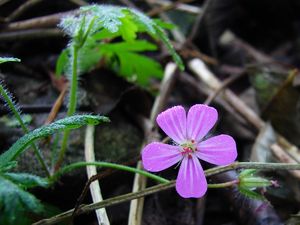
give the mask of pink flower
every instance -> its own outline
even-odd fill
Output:
[[[200,159],[216,165],[226,165],[232,163],[237,157],[236,143],[232,137],[228,135],[220,135],[204,140],[203,139],[215,124],[218,118],[218,114],[215,108],[200,104],[196,104],[189,109],[187,116],[183,106],[175,106],[159,114],[157,118],[157,122],[160,127],[177,145],[171,145],[155,142],[149,144],[142,150],[142,161],[145,169],[152,172],[157,172],[165,169],[181,161],[181,164],[176,182],[176,190],[182,197],[186,198],[193,197],[198,198],[203,196],[207,190],[207,181],[203,170],[198,159]]]

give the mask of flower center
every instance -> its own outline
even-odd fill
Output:
[[[181,154],[184,156],[189,156],[187,157],[191,158],[193,153],[197,151],[197,146],[196,148],[195,142],[196,141],[192,140],[190,141],[189,141],[183,144],[181,144]]]

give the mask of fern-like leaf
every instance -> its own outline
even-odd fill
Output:
[[[5,152],[0,156],[0,167],[1,167],[14,160],[24,151],[26,150],[28,146],[36,140],[50,135],[56,132],[65,130],[76,129],[87,124],[92,125],[96,125],[102,122],[107,122],[110,120],[106,117],[101,116],[85,115],[76,115],[78,116],[73,116],[62,119],[55,122],[51,124],[41,127],[30,132],[22,137],[16,142]]]

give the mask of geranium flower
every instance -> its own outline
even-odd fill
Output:
[[[237,155],[236,144],[234,140],[231,136],[222,134],[205,140],[204,138],[215,124],[218,118],[218,114],[215,108],[200,104],[196,104],[189,109],[187,116],[185,110],[182,106],[175,106],[159,114],[157,118],[157,122],[159,126],[176,144],[171,145],[155,142],[149,144],[142,150],[142,158],[143,166],[147,171],[156,172],[166,169],[179,162],[181,163],[176,182],[176,189],[180,196],[187,198],[193,197],[198,198],[203,196],[207,190],[207,183],[205,175],[199,160],[200,159],[216,165],[226,165],[231,163],[236,159]]]

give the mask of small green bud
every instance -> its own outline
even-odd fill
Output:
[[[276,185],[274,185],[274,181],[255,175],[258,171],[254,169],[246,169],[241,172],[238,177],[238,189],[240,193],[250,198],[255,199],[265,199],[262,192],[261,194],[254,191],[258,188],[265,188],[271,186],[275,186],[276,188]]]

